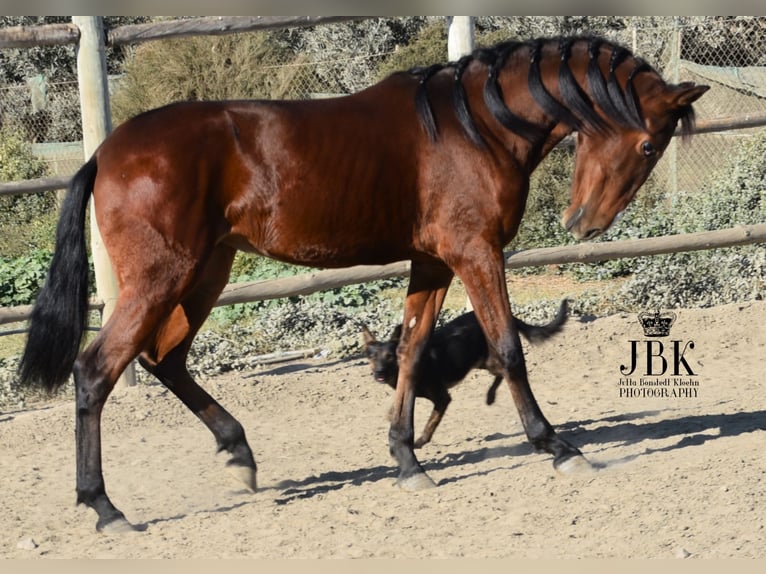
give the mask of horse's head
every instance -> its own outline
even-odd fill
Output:
[[[625,209],[646,179],[668,145],[680,119],[685,136],[691,133],[694,116],[692,105],[709,87],[690,84],[668,85],[649,64],[626,49],[601,38],[584,36],[501,42],[492,48],[482,48],[452,64],[452,76],[456,79],[453,97],[454,112],[466,135],[481,149],[489,145],[470,111],[485,108],[496,122],[517,137],[528,141],[533,149],[542,150],[542,156],[532,155],[533,165],[569,132],[578,131],[578,142],[570,205],[563,213],[562,223],[578,240],[592,239],[607,230],[619,213]],[[427,68],[416,68],[411,71],[419,80],[416,96],[416,110],[432,141],[438,138],[438,127],[427,95],[426,82],[446,66],[435,65]],[[469,95],[471,82],[460,79],[473,73],[483,73],[484,86],[482,95]],[[527,75],[527,86],[523,85],[523,73]],[[481,66],[470,66],[476,60]]]
[[[688,83],[667,85],[653,72],[638,74],[635,80],[635,93],[643,129],[612,124],[608,130],[601,131],[579,132],[577,138],[576,159],[569,207],[563,213],[561,223],[577,240],[590,240],[605,232],[631,201],[658,161],[671,140],[680,119],[686,131],[691,129],[693,114],[691,104],[710,88]]]

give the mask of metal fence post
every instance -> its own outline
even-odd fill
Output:
[[[88,160],[112,129],[107,81],[104,34],[102,16],[72,16],[72,22],[80,29],[80,36],[77,48],[77,68],[82,120],[84,157]],[[107,321],[116,304],[118,292],[118,284],[99,231],[91,203],[90,215],[91,225],[91,247],[96,279],[97,296],[105,303],[102,313],[102,325]],[[118,381],[120,385],[131,386],[135,384],[135,367],[131,361]]]

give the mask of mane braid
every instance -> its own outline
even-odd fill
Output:
[[[627,80],[624,91],[616,77],[616,69],[633,55],[628,50],[597,38],[581,37],[560,37],[558,41],[560,64],[558,71],[558,86],[562,103],[550,93],[542,81],[541,64],[543,47],[557,39],[537,39],[526,42],[510,41],[500,43],[490,48],[480,48],[454,62],[410,69],[408,73],[417,78],[419,83],[415,93],[416,113],[431,142],[438,140],[438,127],[426,87],[428,80],[437,73],[449,67],[454,68],[454,88],[452,92],[452,105],[458,121],[467,137],[478,147],[486,147],[486,142],[477,128],[462,77],[469,64],[474,60],[486,65],[488,69],[483,91],[483,98],[489,112],[505,128],[534,143],[544,136],[546,129],[513,113],[504,102],[499,76],[510,56],[520,47],[528,47],[530,60],[527,81],[530,94],[546,115],[570,126],[573,130],[604,132],[610,130],[610,124],[597,113],[595,106],[599,106],[606,116],[624,127],[644,129],[639,100],[635,92],[633,80],[638,73],[654,70],[641,58],[634,58],[635,65]],[[587,89],[578,83],[569,64],[573,46],[578,42],[588,42],[588,60],[586,72]],[[678,112],[684,135],[690,134],[694,126],[694,113],[690,106]],[[608,47],[611,51],[607,77],[602,73],[599,61],[602,47]]]
[[[579,130],[582,126],[582,122],[552,96],[543,85],[540,72],[540,59],[543,41],[541,40],[534,40],[530,46],[530,65],[528,77],[528,86],[534,99],[546,114],[569,125],[574,129]]]
[[[431,141],[436,141],[438,132],[432,108],[430,104],[425,86],[426,80],[445,67],[440,64],[436,64],[425,68],[419,67],[410,69],[409,73],[419,78],[419,83],[415,97],[416,111]]]
[[[587,77],[588,85],[593,101],[602,108],[607,116],[621,124],[624,127],[633,127],[632,123],[625,119],[623,114],[615,107],[609,95],[606,79],[602,73],[598,61],[601,47],[604,43],[602,40],[595,38],[590,40],[588,51],[590,59],[587,70]]]
[[[608,94],[615,110],[615,119],[619,118],[621,122],[630,127],[639,128],[644,128],[640,122],[637,124],[631,109],[627,103],[625,97],[617,79],[615,71],[617,67],[631,55],[625,48],[613,46],[609,69],[609,77],[607,83]]]
[[[485,103],[493,117],[503,126],[531,142],[539,140],[544,134],[544,129],[514,114],[506,105],[502,95],[502,90],[499,84],[499,73],[511,53],[524,44],[513,42],[499,46],[500,50],[496,54],[495,60],[489,63],[489,69],[483,92]]]
[[[596,112],[590,98],[583,90],[576,80],[569,65],[569,60],[571,56],[571,49],[577,38],[562,39],[559,47],[561,58],[558,77],[561,96],[564,102],[583,122],[583,127],[586,131],[590,129],[603,133],[609,131],[609,126]]]
[[[465,88],[462,83],[462,75],[468,65],[473,59],[470,54],[461,58],[455,65],[455,72],[454,76],[455,84],[455,89],[453,92],[453,103],[458,120],[466,133],[473,143],[481,148],[485,147],[486,143],[479,132],[473,120],[470,109]]]
[[[641,112],[639,106],[639,101],[633,87],[633,79],[638,73],[646,71],[652,71],[652,68],[645,61],[638,59],[635,67],[631,72],[627,80],[626,93],[626,97],[629,107],[631,116],[636,125],[643,127],[643,121]]]

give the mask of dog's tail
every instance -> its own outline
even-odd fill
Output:
[[[556,315],[552,321],[544,325],[529,325],[514,316],[514,322],[517,329],[530,343],[539,343],[549,338],[559,332],[568,319],[568,300],[563,298]]]

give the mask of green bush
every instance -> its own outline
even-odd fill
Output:
[[[27,255],[15,258],[0,258],[0,307],[23,305],[32,303],[46,276],[52,254],[47,251],[35,251]]]
[[[5,182],[37,178],[45,175],[46,166],[43,161],[35,157],[32,151],[31,144],[23,139],[21,127],[9,123],[3,125],[0,131],[0,180]]]
[[[710,185],[701,192],[685,193],[680,195],[672,208],[676,224],[677,232],[689,232],[704,231],[727,228],[739,224],[766,223],[766,135],[762,134],[748,139],[734,157],[711,177]]]
[[[533,173],[530,182],[530,188],[525,211],[517,235],[510,244],[511,249],[526,249],[564,245],[575,241],[560,223],[562,213],[569,203],[571,176],[574,165],[574,155],[571,149],[564,148],[555,148],[543,161]]]
[[[616,299],[624,306],[663,307],[686,307],[709,306],[754,299],[762,299],[766,293],[766,250],[763,245],[754,245],[672,254],[635,260],[631,277],[620,289]],[[709,186],[696,192],[680,195],[674,202],[666,202],[664,210],[658,210],[656,218],[667,222],[667,234],[695,232],[728,228],[740,224],[757,224],[766,222],[766,133],[752,138],[712,177]]]
[[[50,193],[31,194],[0,197],[0,256],[7,258],[21,255],[28,252],[30,248],[52,249],[56,216],[56,203],[54,194]],[[0,182],[10,182],[38,178],[46,175],[47,165],[32,153],[31,144],[22,137],[22,130],[12,124],[5,124],[0,131]]]
[[[374,281],[362,284],[350,285],[318,292],[304,296],[296,296],[232,305],[214,309],[211,317],[216,323],[228,325],[239,320],[250,318],[268,309],[280,306],[296,306],[304,303],[313,304],[322,304],[332,307],[352,308],[367,305],[377,298],[380,293],[388,289],[403,287],[404,279],[394,278]],[[316,271],[316,269],[293,265],[267,258],[243,253],[238,253],[233,264],[229,282],[234,283],[271,280]]]

